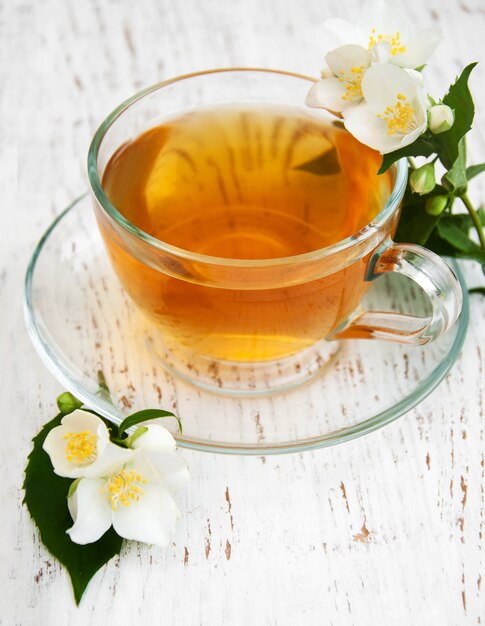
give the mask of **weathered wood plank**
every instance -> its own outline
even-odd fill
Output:
[[[171,548],[163,551],[133,544],[97,575],[78,610],[74,606],[66,574],[45,552],[21,502],[22,473],[31,438],[54,411],[54,400],[60,388],[37,358],[24,330],[21,306],[21,283],[28,257],[37,239],[56,213],[86,188],[85,158],[92,133],[109,110],[140,87],[173,75],[216,66],[253,65],[317,73],[321,64],[320,20],[333,15],[352,16],[358,4],[307,0],[171,2],[167,0],[109,1],[48,0],[42,3],[12,0],[0,4],[0,185],[3,224],[0,251],[0,388],[3,449],[0,487],[1,623],[7,626],[38,624],[282,624],[475,624],[485,620],[483,553],[484,511],[484,418],[485,308],[483,298],[473,297],[471,327],[462,358],[442,386],[415,411],[386,429],[344,446],[301,455],[266,458],[230,458],[184,452],[193,472],[192,483],[180,502],[184,517]],[[428,69],[429,81],[438,95],[467,61],[483,59],[484,9],[481,0],[419,2],[408,0],[406,10],[420,26],[436,19],[448,35]],[[479,66],[472,81],[479,112],[469,154],[483,161],[485,112],[484,68]],[[484,281],[477,268],[468,269],[470,285]],[[471,193],[483,198],[483,183],[476,182]]]

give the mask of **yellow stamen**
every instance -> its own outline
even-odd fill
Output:
[[[406,48],[401,42],[401,36],[399,31],[393,34],[376,34],[376,29],[372,27],[371,34],[369,40],[368,49],[371,50],[377,43],[388,42],[391,46],[391,55],[394,56],[398,54],[403,54],[406,52]]]
[[[141,474],[134,471],[122,470],[109,479],[106,485],[101,491],[108,494],[112,510],[116,510],[120,502],[124,506],[129,506],[135,501],[139,501],[144,492],[139,485],[149,483]]]
[[[97,453],[97,435],[88,430],[77,433],[68,432],[64,437],[64,440],[67,440],[65,451],[66,457],[69,462],[85,465],[91,463],[96,459]]]
[[[340,72],[339,81],[345,84],[346,91],[341,98],[345,101],[358,99],[362,98],[362,89],[361,85],[364,72],[366,66],[353,66],[346,75],[343,69]]]
[[[398,93],[396,103],[395,105],[386,107],[383,113],[376,115],[381,119],[387,123],[388,133],[389,135],[393,135],[397,133],[402,134],[407,134],[416,127],[415,111],[411,104],[408,101],[405,95]]]

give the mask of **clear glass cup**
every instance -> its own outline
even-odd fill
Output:
[[[153,237],[129,222],[111,203],[103,190],[101,182],[106,165],[119,148],[148,129],[186,111],[225,103],[282,104],[303,109],[306,95],[315,79],[287,72],[253,69],[229,69],[196,73],[160,83],[137,94],[118,107],[100,126],[89,149],[88,171],[97,221],[115,270],[125,289],[142,310],[153,315],[153,298],[168,302],[151,318],[160,331],[153,347],[166,367],[198,386],[221,393],[254,395],[287,389],[303,382],[322,372],[338,349],[340,339],[351,338],[379,339],[421,345],[441,336],[458,319],[462,304],[461,288],[453,272],[440,257],[421,247],[411,244],[397,244],[392,242],[407,181],[407,163],[402,159],[393,169],[393,190],[387,202],[371,223],[352,236],[320,250],[284,258],[248,260],[206,256],[176,247]],[[407,276],[423,289],[429,298],[430,312],[428,316],[364,310],[361,302],[373,280],[390,271]],[[257,340],[264,351],[264,344],[291,332],[297,321],[305,330],[290,352],[286,348],[277,358],[236,360],[230,356],[233,343]],[[203,324],[208,338],[217,336],[217,341],[194,342],[190,332],[190,324]],[[259,311],[260,327],[243,326],[253,311]],[[210,314],[223,305],[227,313],[224,322]],[[202,320],[194,303],[206,302]],[[169,298],[177,284],[177,299]],[[182,327],[179,334],[165,330]],[[183,296],[178,281],[183,281]]]

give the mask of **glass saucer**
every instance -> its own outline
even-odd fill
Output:
[[[41,358],[57,379],[78,398],[116,424],[126,415],[140,409],[159,407],[175,412],[183,422],[183,434],[178,434],[176,421],[171,418],[162,420],[183,447],[205,451],[239,454],[268,454],[308,450],[336,444],[367,434],[393,421],[415,406],[441,382],[456,360],[463,343],[468,322],[468,303],[466,286],[458,266],[454,266],[464,291],[464,308],[460,319],[446,335],[426,346],[412,347],[375,341],[355,340],[342,341],[330,367],[319,377],[295,389],[274,396],[242,399],[220,396],[196,388],[169,372],[151,347],[153,328],[125,294],[111,268],[98,232],[89,197],[84,195],[67,208],[53,223],[38,244],[28,268],[25,285],[25,311],[28,331]],[[375,308],[426,314],[425,298],[414,284],[398,275],[379,278],[369,292],[367,305]],[[112,404],[99,394],[98,373],[102,370],[112,395]]]

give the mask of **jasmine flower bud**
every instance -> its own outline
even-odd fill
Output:
[[[425,204],[425,208],[426,212],[430,215],[437,216],[441,214],[445,209],[448,203],[448,195],[437,195],[431,197],[426,200]]]
[[[327,66],[326,66],[322,68],[321,73],[321,78],[324,79],[328,78],[333,76],[333,73],[331,69]]]
[[[428,163],[412,171],[410,178],[410,184],[412,191],[421,195],[427,194],[433,190],[436,184],[434,164]]]
[[[429,128],[432,133],[437,134],[447,131],[452,127],[455,118],[453,109],[448,106],[443,104],[439,104],[431,107],[428,112],[428,120]]]

